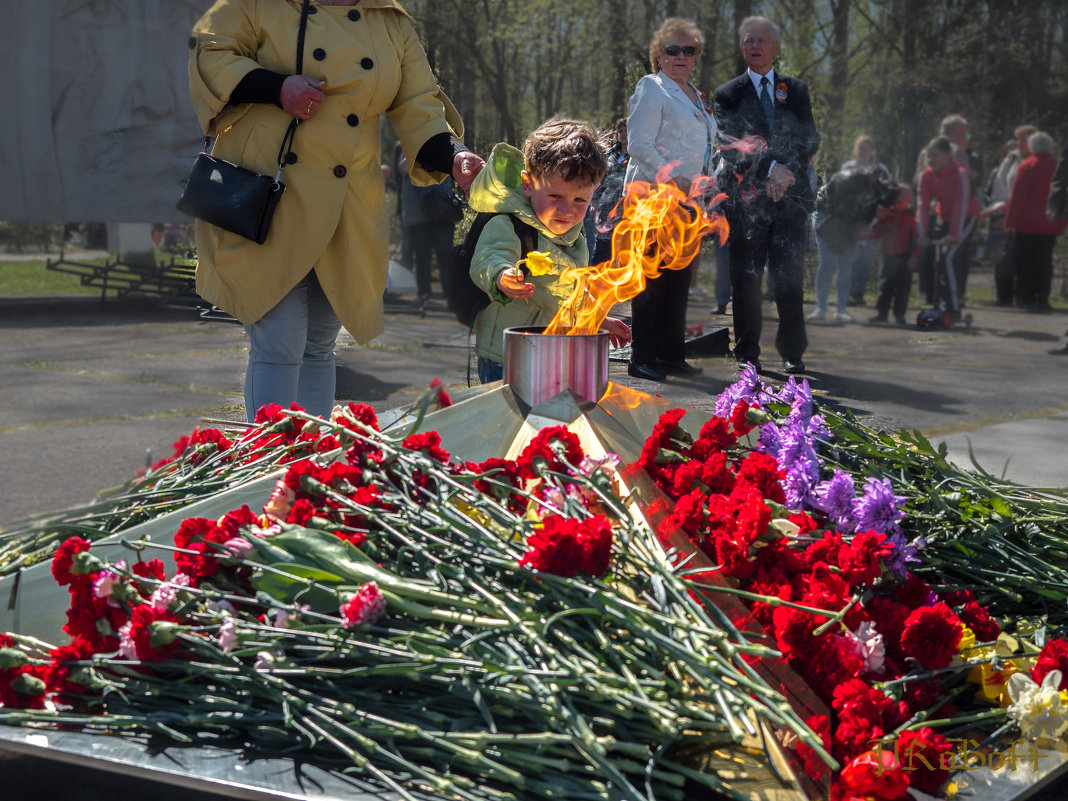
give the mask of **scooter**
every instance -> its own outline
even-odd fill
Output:
[[[971,313],[966,313],[957,320],[951,311],[936,309],[930,309],[919,312],[916,319],[916,324],[918,328],[949,328],[962,323],[967,327],[971,326],[973,321],[973,317]]]

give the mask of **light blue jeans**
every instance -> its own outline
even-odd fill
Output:
[[[851,272],[851,286],[850,295],[863,296],[867,289],[872,268],[875,242],[871,240],[857,241]]]
[[[296,402],[311,414],[327,418],[333,406],[336,382],[334,349],[341,325],[322,289],[313,270],[285,296],[276,306],[259,320],[246,328],[249,338],[249,358],[245,381],[246,418],[252,422],[258,409],[268,403],[276,403],[285,408]]]
[[[852,267],[856,257],[856,242],[847,245],[840,251],[834,251],[817,232],[816,239],[819,256],[819,263],[815,280],[818,310],[825,312],[828,310],[828,305],[832,276],[836,276],[836,313],[846,313],[852,278]]]

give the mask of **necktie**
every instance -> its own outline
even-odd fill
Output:
[[[769,138],[774,135],[774,123],[775,111],[773,102],[770,95],[768,78],[765,76],[760,79],[761,88],[760,97],[760,102],[767,122],[769,133]]]

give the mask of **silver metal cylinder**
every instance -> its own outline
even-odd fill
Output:
[[[503,383],[509,385],[520,400],[533,407],[555,396],[564,390],[570,390],[577,398],[595,403],[601,398],[608,384],[608,353],[609,335],[604,329],[595,334],[565,335],[544,335],[542,327],[519,327],[506,329],[504,333],[504,350]]]

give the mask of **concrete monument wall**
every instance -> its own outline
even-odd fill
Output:
[[[0,220],[28,221],[109,222],[161,222],[189,220],[173,207],[203,138],[190,106],[187,72],[188,46],[192,25],[211,4],[211,0],[1,0],[0,7],[0,99],[4,106],[0,128]]]

